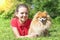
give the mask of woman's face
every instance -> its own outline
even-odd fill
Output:
[[[28,18],[28,12],[27,8],[23,7],[20,7],[18,10],[17,15],[16,15],[19,19],[21,21],[25,22]]]

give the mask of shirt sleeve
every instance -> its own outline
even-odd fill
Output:
[[[13,27],[17,27],[17,20],[13,18],[11,21],[11,26]]]

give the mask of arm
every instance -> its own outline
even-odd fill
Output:
[[[18,19],[14,18],[12,19],[11,20],[11,26],[12,30],[15,35],[16,38],[20,38],[20,35],[17,29],[17,20]]]
[[[11,27],[15,36],[17,37],[15,38],[21,38],[30,37],[28,36],[20,36],[20,35],[16,27]]]
[[[32,33],[27,35],[24,37],[33,38],[38,37],[40,35],[37,33]]]
[[[20,36],[18,31],[16,27],[11,27],[15,36],[17,37],[15,38],[19,38]]]

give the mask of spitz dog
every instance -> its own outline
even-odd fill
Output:
[[[35,37],[44,35],[48,34],[48,30],[51,26],[50,27],[51,23],[51,19],[49,15],[48,15],[46,11],[42,12],[40,11],[39,10],[33,18],[29,29],[29,30],[28,34],[32,37]]]

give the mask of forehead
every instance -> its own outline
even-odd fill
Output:
[[[18,10],[20,12],[28,12],[27,8],[25,7],[19,7]]]

